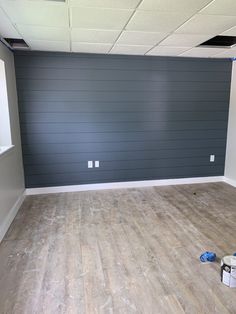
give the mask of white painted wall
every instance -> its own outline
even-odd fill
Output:
[[[22,161],[21,144],[19,122],[17,98],[14,62],[13,54],[0,42],[0,59],[4,61],[5,65],[7,85],[10,120],[12,145],[13,143],[14,147],[11,150],[0,156],[0,242],[13,219],[23,198],[24,188],[24,181]]]
[[[225,176],[229,183],[235,186],[236,186],[236,60],[235,62],[234,60],[232,69],[231,90],[230,99],[229,118],[228,127],[227,144],[226,155],[225,172]]]

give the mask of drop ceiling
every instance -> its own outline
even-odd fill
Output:
[[[199,57],[212,58],[231,58],[236,57],[236,48],[211,48],[197,47],[202,43],[217,35],[236,36],[236,0],[129,0],[7,0],[0,0],[0,37],[5,38],[22,38],[27,43],[31,50],[77,52],[144,55]]]

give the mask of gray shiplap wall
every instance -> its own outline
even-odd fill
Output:
[[[25,173],[26,187],[37,187],[106,182],[156,179],[223,175],[224,169],[226,138],[231,72],[231,61],[227,60],[119,56],[32,52],[16,52],[15,57]],[[100,160],[100,168],[87,169],[87,160]],[[216,154],[216,163],[209,163],[209,154]]]

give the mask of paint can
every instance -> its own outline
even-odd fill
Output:
[[[222,258],[221,263],[221,281],[227,286],[232,288],[236,288],[236,256],[226,256]]]

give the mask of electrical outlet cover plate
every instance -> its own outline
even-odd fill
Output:
[[[88,161],[88,168],[93,168],[93,161]]]
[[[215,162],[215,155],[210,155],[210,162]]]

